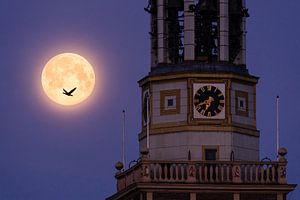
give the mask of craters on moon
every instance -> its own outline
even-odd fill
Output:
[[[41,80],[43,89],[46,95],[53,101],[61,105],[70,106],[78,104],[87,99],[92,93],[94,89],[95,85],[95,74],[93,68],[89,62],[84,58],[78,54],[68,53],[64,53],[56,56],[50,59],[45,66],[42,72]],[[72,90],[76,88],[72,93],[72,96],[67,95],[63,94]]]

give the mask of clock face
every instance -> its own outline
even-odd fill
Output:
[[[217,117],[221,114],[224,109],[225,103],[225,98],[221,88],[220,90],[217,85],[202,85],[199,89],[195,91],[194,96],[194,108],[196,113],[197,111],[200,115],[200,119],[202,115],[202,117],[209,118]]]
[[[149,95],[148,91],[146,91],[143,96],[143,115],[144,125],[146,125],[148,120],[148,113],[149,107],[148,109],[149,103]]]

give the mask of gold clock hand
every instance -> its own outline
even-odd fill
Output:
[[[207,104],[206,105],[205,111],[207,111],[207,110],[210,106],[212,104],[209,103]]]
[[[202,103],[198,104],[199,106],[206,105],[209,103],[208,100],[203,101]]]
[[[206,110],[207,112],[207,110],[211,105],[211,104],[214,100],[214,98],[213,97],[209,97],[209,99],[205,101],[207,101],[205,112]]]
[[[206,112],[207,110],[211,105],[211,104],[214,100],[214,98],[213,97],[209,97],[208,99],[198,104],[196,108],[197,110],[201,108],[202,105],[206,105],[205,110]]]

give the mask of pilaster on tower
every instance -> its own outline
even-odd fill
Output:
[[[157,0],[157,19],[156,17],[157,23],[157,43],[158,59],[158,63],[166,63],[167,61],[167,54],[166,35],[166,20],[165,22],[166,16],[164,0]]]
[[[184,38],[184,60],[187,61],[191,61],[195,60],[195,13],[190,11],[190,6],[193,5],[194,1],[195,0],[184,0]]]
[[[229,9],[228,0],[220,0],[220,61],[228,62],[229,60]]]

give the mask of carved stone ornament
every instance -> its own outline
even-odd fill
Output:
[[[192,164],[189,168],[189,176],[191,177],[195,177],[195,173],[196,171],[194,166]]]
[[[280,177],[282,178],[286,178],[286,168],[282,166],[281,168],[280,166]]]
[[[235,166],[234,169],[234,177],[235,177],[239,178],[240,176],[240,168],[237,166]]]
[[[144,166],[142,172],[142,176],[148,176],[149,174],[149,170],[148,166]]]

